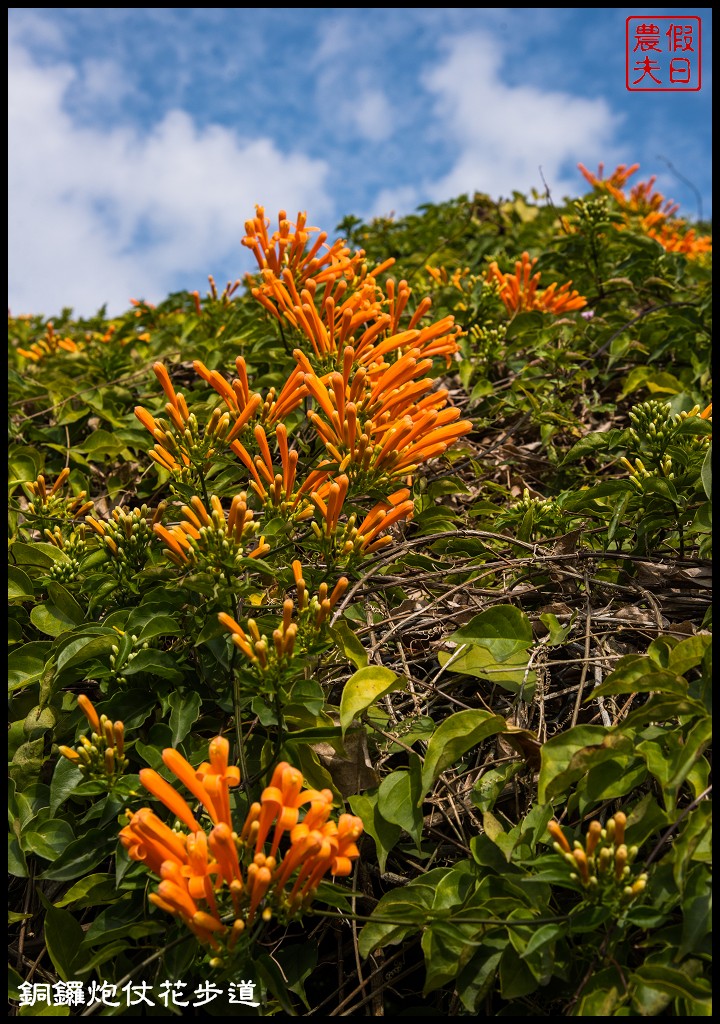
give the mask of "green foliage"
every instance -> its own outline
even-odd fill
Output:
[[[706,1016],[710,1008],[711,480],[710,245],[653,201],[651,192],[624,194],[608,178],[582,199],[460,197],[399,220],[343,221],[347,244],[320,264],[290,256],[299,301],[269,268],[221,292],[173,294],[155,308],[139,300],[119,317],[11,317],[9,361],[9,742],[10,998],[18,1003],[24,982],[145,985],[164,1016],[170,984],[223,988],[211,1012],[237,1012],[226,992],[251,978],[262,1015],[366,1012],[460,1016]],[[229,808],[238,833],[284,760],[300,770],[307,788],[332,794],[334,820],[349,809],[363,825],[358,849],[297,908],[269,896],[234,947],[223,932],[217,948],[147,897],[159,880],[118,841],[119,830],[148,802],[147,769],[176,785],[162,753],[173,747],[199,774],[217,735],[226,736],[242,779]],[[80,1007],[24,1005],[20,1015],[70,1015]],[[235,913],[217,886],[218,912],[229,928]],[[287,857],[291,842],[284,832],[276,856]],[[399,406],[406,382],[421,389]],[[238,846],[245,871],[253,850]]]

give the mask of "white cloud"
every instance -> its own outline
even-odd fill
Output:
[[[379,142],[389,138],[392,133],[394,121],[392,109],[388,100],[383,92],[374,88],[370,88],[360,93],[356,99],[347,105],[347,113],[357,129],[361,137],[372,142]]]
[[[68,304],[79,314],[92,314],[105,302],[111,314],[127,309],[130,296],[158,302],[183,279],[204,290],[208,272],[221,277],[228,265],[242,272],[248,265],[240,240],[257,201],[264,204],[271,219],[281,207],[292,213],[309,208],[317,219],[330,211],[326,188],[328,163],[296,151],[285,151],[269,138],[244,139],[222,126],[198,127],[186,112],[174,110],[145,132],[135,127],[81,127],[62,106],[68,89],[77,83],[77,72],[65,63],[41,68],[19,44],[10,50],[9,75],[9,304],[13,313],[55,313]],[[95,98],[112,77],[113,68],[89,67]]]
[[[311,62],[316,75],[316,110],[328,125],[354,142],[359,139],[373,143],[382,142],[391,136],[398,120],[396,108],[380,85],[379,79],[389,77],[376,63],[369,65],[356,59],[356,54],[366,48],[368,32],[375,33],[377,29],[372,22],[352,23],[348,16],[329,16],[320,21],[318,27],[319,41]]]
[[[613,137],[619,120],[604,99],[589,100],[553,89],[542,90],[536,86],[511,86],[502,81],[502,50],[496,40],[480,32],[448,40],[446,58],[422,76],[425,86],[434,97],[435,124],[439,137],[457,154],[447,175],[426,185],[425,191],[434,201],[465,192],[483,191],[496,198],[513,190],[543,189],[541,171],[555,196],[577,191],[577,175],[573,167],[579,159],[587,164],[603,159],[611,166],[615,146]],[[553,79],[553,69],[548,68],[548,77]],[[568,164],[574,172],[568,176]]]

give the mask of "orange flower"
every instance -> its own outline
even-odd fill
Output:
[[[511,315],[528,310],[539,310],[556,314],[583,308],[588,302],[574,290],[570,291],[571,281],[559,287],[555,282],[543,291],[538,291],[540,272],[530,276],[538,258],[531,259],[527,252],[523,252],[520,260],[516,261],[514,274],[502,274],[496,261],[491,264],[487,273],[487,280],[497,282],[499,286],[499,295]]]
[[[173,748],[165,748],[162,753],[163,762],[183,785],[202,803],[214,824],[218,824],[221,819],[220,812],[196,771],[180,753]]]
[[[591,172],[580,163],[577,166],[587,181],[597,189],[606,191],[612,195],[620,202],[624,204],[626,200],[622,189],[629,179],[639,168],[641,164],[634,164],[629,167],[623,164],[619,165],[609,178],[603,179],[604,164],[600,162],[597,174]]]
[[[229,788],[240,784],[240,772],[238,767],[228,765],[229,751],[229,743],[224,737],[218,736],[209,743],[209,762],[203,762],[198,768],[196,773],[202,783],[213,799],[222,822],[232,827],[230,812],[229,795]]]
[[[369,554],[390,543],[392,539],[386,536],[377,539],[379,534],[398,522],[411,517],[414,510],[414,502],[409,500],[410,490],[402,489],[390,496],[386,502],[379,502],[368,514],[358,528],[359,549],[365,554]]]
[[[712,251],[712,236],[696,236],[694,229],[685,229],[685,222],[678,220],[670,224],[663,223],[660,217],[651,214],[644,218],[641,224],[648,235],[670,252],[678,252],[692,258]]]
[[[154,770],[149,768],[140,770],[140,781],[149,792],[158,799],[180,820],[194,832],[200,831],[200,826],[197,822],[191,809],[182,796]]]
[[[208,836],[195,821],[186,802],[150,768],[141,771],[141,781],[193,830],[187,837],[169,828],[147,807],[128,815],[128,824],[120,831],[120,840],[131,858],[142,862],[161,881],[149,898],[156,907],[181,919],[203,944],[226,955],[232,951],[240,934],[253,924],[263,905],[262,917],[266,920],[274,905],[282,905],[289,916],[309,901],[324,874],[348,875],[359,852],[356,844],[363,822],[351,815],[341,815],[338,823],[328,820],[333,799],[330,790],[303,790],[302,774],[285,762],[277,765],[260,801],[251,805],[238,836],[232,829],[227,788],[240,782],[238,769],[228,764],[229,744],[223,737],[217,737],[209,744],[209,759],[195,771],[179,753],[169,748],[163,751],[163,760],[214,816],[214,811],[224,819],[215,823]],[[236,916],[231,929],[222,922],[229,900]],[[281,839],[289,832],[289,850],[281,857],[279,853]],[[285,897],[283,890],[297,871],[291,894]],[[309,803],[303,822],[298,824],[300,808]],[[272,848],[268,854],[263,850],[272,830]]]
[[[37,363],[46,357],[55,355],[60,351],[65,351],[73,353],[80,351],[81,346],[68,337],[62,338],[55,334],[53,322],[47,322],[45,336],[27,350],[18,346],[17,350],[20,355]]]
[[[186,839],[169,828],[148,808],[143,808],[131,815],[129,824],[119,832],[119,837],[121,842],[132,859],[143,861],[149,869],[159,876],[163,864],[167,861],[182,865],[186,858]]]
[[[78,705],[85,715],[90,725],[97,734],[101,734],[101,730],[100,719],[94,706],[87,696],[83,694],[79,694],[77,699]]]
[[[276,766],[269,786],[265,788],[261,796],[261,809],[255,849],[258,854],[266,839],[272,822],[277,821],[273,838],[270,856],[274,856],[278,848],[283,833],[294,827],[298,820],[299,808],[306,803],[317,801],[327,808],[328,814],[333,800],[332,792],[326,789],[319,792],[315,790],[302,790],[302,773],[284,761]]]
[[[207,563],[212,567],[222,567],[224,559],[241,559],[245,557],[260,557],[269,550],[262,537],[258,546],[250,552],[246,551],[247,546],[258,530],[258,524],[254,522],[254,513],[247,508],[247,492],[241,492],[232,499],[230,508],[226,514],[218,497],[213,494],[210,499],[211,513],[207,510],[198,495],[190,498],[190,506],[182,506],[183,521],[169,529],[159,523],[154,525],[153,530],[166,544],[165,553],[169,559],[179,566]]]
[[[556,842],[557,842],[565,853],[572,853],[571,847],[560,826],[556,821],[552,820],[547,825],[548,831]]]

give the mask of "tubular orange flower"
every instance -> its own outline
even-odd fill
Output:
[[[599,821],[591,821],[586,836],[586,853],[588,858],[592,857],[597,846],[601,838],[602,826]]]
[[[333,799],[331,791],[302,790],[302,773],[285,762],[281,762],[275,769],[270,784],[263,792],[261,799],[260,825],[255,848],[257,854],[264,844],[273,821],[277,820],[270,856],[275,856],[283,833],[294,827],[298,820],[299,808],[309,802],[318,801],[329,809]]]
[[[639,168],[640,164],[634,164],[629,167],[623,164],[619,165],[609,178],[603,179],[604,164],[600,162],[597,175],[590,171],[578,162],[578,168],[589,183],[594,187],[608,192],[621,202],[625,203],[625,197],[622,189],[629,179]]]
[[[255,915],[257,909],[261,900],[265,897],[272,881],[272,872],[270,868],[266,866],[257,867],[255,871],[251,870],[257,866],[253,863],[248,870],[248,886],[250,890],[250,905],[248,913],[248,926],[252,925]]]
[[[140,770],[140,781],[148,791],[158,799],[180,820],[194,832],[200,831],[200,826],[196,820],[190,807],[181,795],[153,769],[148,768]]]
[[[616,847],[618,847],[625,843],[625,828],[627,821],[627,816],[622,812],[618,812],[614,814],[615,830],[614,840]]]
[[[173,386],[167,370],[163,363],[159,362],[155,362],[152,368],[158,380],[170,403],[177,412],[180,408],[177,395]]]
[[[83,694],[79,694],[77,700],[78,705],[85,715],[90,725],[98,735],[101,731],[100,719],[92,703],[87,696]]]
[[[218,911],[217,904],[213,888],[212,876],[220,874],[220,865],[208,857],[208,838],[202,830],[187,837],[186,843],[187,859],[187,864],[180,869],[180,875],[185,879],[189,894],[196,900],[205,900],[216,916]]]
[[[240,773],[237,767],[228,765],[229,749],[229,742],[223,737],[218,736],[211,741],[209,747],[210,762],[203,762],[198,768],[196,774],[213,799],[215,805],[218,809],[221,821],[231,827],[231,820],[229,798],[229,788],[236,786],[240,783]]]
[[[679,252],[691,258],[712,251],[712,238],[708,236],[696,236],[694,229],[685,229],[684,221],[676,221],[672,224],[658,223],[656,216],[651,214],[643,219],[642,225],[648,235],[670,252]]]
[[[149,869],[159,876],[163,864],[168,861],[178,864],[184,863],[186,858],[185,839],[167,827],[154,813],[150,808],[143,808],[131,815],[129,824],[122,829],[119,834],[120,841],[132,859],[143,861]]]
[[[221,822],[212,829],[209,838],[210,849],[218,863],[224,882],[229,885],[236,880],[242,887],[242,879],[237,850],[233,837],[231,823]]]
[[[540,273],[531,274],[538,258],[531,259],[527,252],[523,252],[520,260],[516,261],[514,274],[504,274],[500,272],[497,262],[493,262],[488,269],[487,280],[498,282],[500,297],[510,314],[535,309],[556,314],[583,308],[588,301],[576,291],[570,289],[571,281],[559,287],[555,282],[544,291],[538,292]]]
[[[552,819],[547,826],[548,831],[554,839],[561,847],[563,851],[569,854],[572,852],[571,848],[559,824]]]
[[[163,762],[198,800],[202,803],[214,824],[219,824],[220,816],[213,800],[206,788],[197,776],[196,772],[185,758],[174,748],[165,748],[162,753]]]

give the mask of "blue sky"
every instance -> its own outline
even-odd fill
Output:
[[[332,233],[342,216],[404,215],[420,205],[482,190],[496,198],[549,186],[555,199],[587,190],[575,166],[640,162],[638,180],[656,174],[660,190],[690,219],[711,214],[711,8],[650,8],[650,15],[696,15],[702,19],[702,89],[697,92],[627,92],[625,85],[625,20],[639,9],[147,8],[10,8],[9,18],[9,303],[12,313],[56,314],[66,304],[87,316],[106,303],[111,316],[128,308],[130,297],[156,301],[178,288],[205,290],[210,272],[221,286],[252,268],[240,239],[257,202],[274,218],[279,209],[307,210],[310,222]]]

